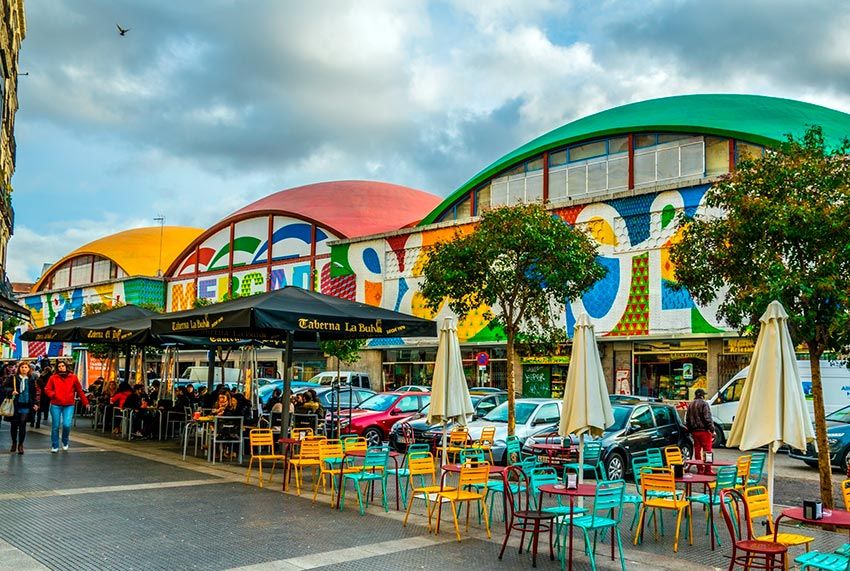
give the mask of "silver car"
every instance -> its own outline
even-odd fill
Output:
[[[515,400],[515,433],[522,445],[530,435],[545,429],[556,430],[559,421],[561,410],[561,400],[548,398],[524,398]],[[492,450],[494,461],[503,464],[506,448],[508,405],[505,401],[483,417],[468,424],[470,440],[477,440],[480,436],[483,428],[489,426],[495,426],[496,432]],[[439,441],[441,428],[437,427],[430,430],[439,446]]]

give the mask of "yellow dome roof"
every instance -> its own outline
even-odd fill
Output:
[[[97,239],[76,249],[52,265],[33,286],[33,292],[41,289],[43,282],[62,264],[68,260],[83,255],[95,255],[112,260],[129,276],[155,276],[158,269],[165,270],[182,251],[194,240],[203,233],[202,229],[189,227],[169,226],[162,227],[151,227],[131,229]],[[162,252],[160,264],[160,234],[162,230]]]

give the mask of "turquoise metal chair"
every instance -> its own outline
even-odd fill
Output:
[[[800,564],[800,571],[805,571],[808,569],[816,569],[828,571],[850,571],[850,558],[834,553],[826,553],[815,551],[809,551],[795,558],[795,562]]]
[[[598,481],[603,479],[602,473],[604,472],[601,461],[602,447],[601,443],[593,441],[586,441],[583,446],[583,461],[581,465],[577,462],[563,463],[563,469],[578,472],[591,470],[594,474],[594,476]]]
[[[401,466],[398,468],[389,468],[387,472],[389,476],[397,476],[399,481],[400,490],[399,491],[401,502],[406,505],[407,492],[410,485],[410,472],[408,467],[408,463],[411,456],[416,457],[417,454],[430,453],[430,445],[421,443],[409,445]]]
[[[652,467],[664,467],[665,465],[663,454],[661,449],[657,448],[650,448],[645,451],[645,455],[649,463],[648,465]]]
[[[747,485],[748,487],[760,485],[762,479],[767,455],[763,452],[751,452],[751,460],[749,473],[747,481]]]
[[[480,448],[470,447],[460,451],[459,462],[462,465],[469,462],[477,464],[487,462],[488,460],[486,451]]]
[[[585,540],[585,547],[587,555],[590,561],[592,570],[596,571],[595,551],[599,531],[611,529],[617,543],[622,571],[626,570],[619,526],[622,516],[623,499],[626,485],[622,479],[597,483],[593,509],[589,514],[574,517],[572,522],[574,527],[581,529]],[[564,569],[567,550],[566,544],[560,549],[561,565]],[[590,532],[594,533],[592,545],[590,539]],[[568,541],[565,533],[564,542]]]
[[[509,466],[515,465],[529,459],[536,458],[532,455],[527,455],[522,452],[522,445],[518,438],[515,435],[506,437],[506,450],[505,455],[506,465]]]
[[[532,509],[539,509],[538,503],[540,494],[539,488],[544,485],[554,485],[563,484],[563,481],[553,467],[539,467],[531,470],[528,475],[529,479],[531,503]],[[556,496],[558,505],[543,508],[542,511],[556,514],[556,516],[564,516],[569,517],[571,510],[570,505],[563,505],[561,496]],[[560,535],[564,523],[559,521],[560,517],[556,519],[556,538]],[[582,514],[586,512],[585,508],[575,507],[572,511],[573,516]]]
[[[714,488],[707,494],[705,493],[692,495],[687,498],[693,503],[701,504],[706,507],[706,535],[709,535],[709,530],[708,521],[710,517],[714,531],[714,535],[717,540],[718,546],[721,545],[720,538],[716,525],[716,519],[711,512],[715,506],[720,506],[720,493],[725,489],[734,489],[737,482],[737,466],[723,466],[718,469]],[[733,512],[733,522],[738,525]]]
[[[370,487],[376,482],[380,482],[382,495],[382,505],[387,513],[389,510],[387,496],[387,471],[389,460],[389,447],[374,447],[368,449],[365,456],[361,471],[353,473],[347,473],[343,475],[344,479],[342,486],[340,502],[340,510],[344,508],[346,486],[349,481],[354,482],[358,498],[360,515],[365,515],[365,506],[368,501],[368,495],[365,503],[361,485],[365,481]]]

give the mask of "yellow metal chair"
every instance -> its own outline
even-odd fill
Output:
[[[678,547],[682,517],[686,514],[688,521],[688,535],[689,545],[693,545],[693,530],[691,504],[689,500],[685,498],[683,492],[676,489],[676,484],[672,468],[642,467],[640,475],[643,502],[640,508],[639,520],[634,540],[635,546],[639,543],[644,528],[645,516],[647,509],[657,509],[677,511],[674,553],[678,553]],[[655,517],[654,538],[658,539],[658,517]]]
[[[305,428],[300,427],[296,428],[292,428],[291,433],[291,438],[298,440],[302,440],[308,437],[314,436],[313,428]]]
[[[406,512],[403,522],[403,528],[406,526],[414,499],[424,499],[428,516],[428,528],[430,532],[433,507],[430,500],[437,500],[436,494],[455,490],[450,487],[441,488],[437,479],[434,457],[430,452],[421,452],[408,459],[409,481],[413,489],[409,496]],[[420,484],[416,485],[417,478]]]
[[[737,489],[741,490],[745,489],[748,481],[752,459],[751,455],[748,454],[739,456],[736,463],[738,471],[737,476],[739,483],[736,487]]]
[[[491,537],[488,516],[484,501],[486,497],[490,463],[464,465],[461,467],[457,488],[451,491],[445,490],[437,493],[438,509],[436,528],[436,534],[439,534],[442,505],[444,499],[450,503],[457,540],[461,540],[458,518],[458,503],[467,503],[466,520],[466,528],[468,532],[469,522],[469,511],[470,503],[477,502],[479,513],[483,513],[483,518],[488,539]]]
[[[663,448],[663,452],[665,460],[665,464],[668,466],[679,465],[684,465],[684,460],[683,455],[681,449],[677,446],[670,446]]]
[[[318,484],[321,484],[322,489],[326,490],[326,478],[330,479],[330,506],[334,507],[336,495],[336,486],[341,474],[355,473],[360,471],[362,467],[342,467],[342,459],[344,455],[343,446],[339,440],[326,440],[319,443],[319,475]],[[316,501],[319,489],[319,485],[314,485],[313,503]]]
[[[263,461],[268,460],[273,461],[271,470],[269,474],[269,482],[273,475],[276,464],[279,460],[283,466],[286,456],[274,453],[275,446],[273,433],[271,429],[252,429],[249,433],[249,438],[250,458],[246,474],[246,484],[250,482],[250,477],[254,460],[258,460],[258,470],[259,486],[263,488]],[[266,454],[262,453],[266,447],[270,453]]]
[[[464,427],[460,427],[452,430],[449,435],[446,450],[450,462],[452,461],[456,462],[460,452],[469,446],[469,438],[468,429]],[[454,460],[451,459],[454,454]]]
[[[841,489],[844,506],[846,511],[850,511],[850,479],[844,479],[841,484]]]
[[[765,486],[754,486],[744,490],[743,494],[748,508],[749,520],[747,524],[754,540],[775,542],[788,547],[805,545],[806,551],[809,551],[810,543],[814,541],[814,537],[790,533],[778,533],[774,540],[774,529],[773,518],[767,490]],[[768,534],[756,536],[754,529],[754,524],[758,518],[765,518]]]
[[[365,453],[369,448],[367,439],[364,437],[347,437],[342,439],[343,449],[345,453],[357,452],[361,452]]]
[[[317,472],[321,465],[319,453],[319,447],[322,442],[326,440],[324,437],[307,437],[301,442],[298,457],[290,459],[290,469],[294,469],[295,475],[297,496],[301,494],[301,487],[303,479],[303,472],[304,468],[312,468],[313,472],[314,487],[317,483]]]
[[[494,463],[492,452],[492,448],[495,442],[496,426],[487,426],[482,429],[479,439],[473,442],[472,446],[483,450],[489,455],[490,463]]]

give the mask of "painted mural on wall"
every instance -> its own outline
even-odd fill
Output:
[[[299,219],[283,216],[274,216],[269,241],[269,216],[265,215],[240,221],[234,224],[233,255],[233,267],[267,264],[270,249],[272,262],[278,262],[311,256],[312,232],[312,224]],[[196,251],[186,256],[177,267],[173,277],[185,276],[216,271],[226,271],[229,267],[231,253],[230,238],[230,227],[226,226],[204,240]],[[316,227],[316,255],[326,255],[330,253],[328,242],[339,238],[327,229]]]
[[[20,303],[30,310],[34,328],[68,321],[82,316],[85,304],[103,303],[109,306],[122,303],[133,304],[152,304],[161,305],[163,300],[163,282],[159,279],[133,278],[128,280],[30,295],[23,298]],[[22,333],[29,329],[29,325],[24,324],[17,327],[14,335],[4,349],[4,358],[27,359],[43,356],[56,357],[70,355],[70,344],[47,342],[23,341],[20,337]]]
[[[652,335],[718,333],[726,330],[716,317],[717,305],[699,306],[685,289],[675,290],[675,269],[669,258],[669,248],[679,237],[676,227],[676,217],[681,211],[691,215],[704,209],[703,200],[708,185],[685,188],[562,208],[552,211],[567,222],[583,228],[597,243],[600,261],[609,272],[581,298],[568,304],[561,317],[563,325],[571,335],[577,314],[585,311],[592,319],[598,334],[609,337],[636,337]],[[457,232],[470,232],[474,226],[467,224],[339,245],[332,248],[328,279],[322,281],[322,292],[427,318],[437,318],[451,311],[445,306],[435,315],[425,308],[419,289],[423,260],[428,247],[442,240],[450,239]],[[459,323],[459,334],[463,342],[504,341],[504,333],[485,318],[487,308],[483,307]],[[400,340],[389,340],[384,343],[398,344]]]

